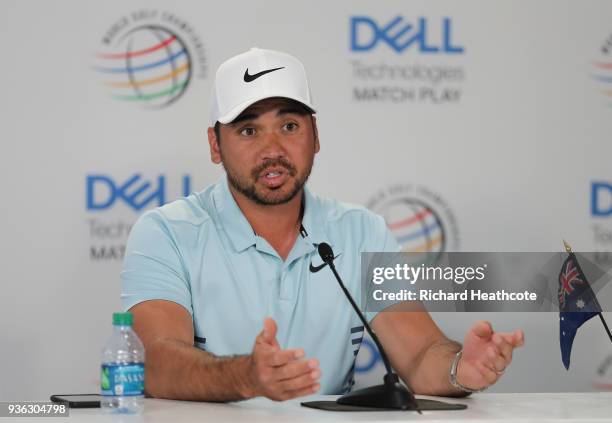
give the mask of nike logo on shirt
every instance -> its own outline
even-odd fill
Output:
[[[328,264],[326,263],[324,263],[316,266],[312,264],[312,261],[309,266],[310,272],[315,273],[322,269],[323,268]],[[340,253],[334,257],[334,260],[340,256],[342,254]]]

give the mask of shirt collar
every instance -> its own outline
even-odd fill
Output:
[[[229,189],[227,179],[225,176],[216,185],[213,196],[215,207],[220,218],[223,229],[226,233],[236,251],[239,252],[243,251],[249,247],[256,244],[256,236],[254,231],[235,201]]]
[[[329,244],[334,247],[325,230],[325,225],[326,223],[321,208],[320,199],[314,195],[305,186],[304,191],[305,206],[302,221],[302,225],[308,234],[307,239],[314,244],[317,245],[324,242]]]
[[[220,218],[223,229],[226,233],[236,251],[241,252],[251,246],[256,245],[257,239],[256,234],[238,206],[229,188],[226,175],[216,185],[213,195],[215,207]],[[321,210],[320,199],[314,195],[305,187],[304,190],[304,214],[302,220],[302,226],[305,230],[307,234],[305,240],[317,245],[324,241],[334,247],[325,230],[325,220]]]

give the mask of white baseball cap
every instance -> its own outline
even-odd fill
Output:
[[[220,65],[216,72],[212,96],[211,114],[210,118],[212,127],[217,121],[223,124],[230,123],[247,108],[251,105],[263,99],[273,97],[283,97],[300,102],[314,113],[315,111],[312,105],[309,85],[303,64],[293,56],[282,52],[256,48],[252,48],[248,51],[231,58]]]

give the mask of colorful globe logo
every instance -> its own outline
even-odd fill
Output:
[[[598,389],[604,391],[612,391],[612,355],[608,355],[598,367],[596,371],[595,378],[593,382],[593,386]]]
[[[423,253],[437,253],[436,257],[445,251],[446,241],[444,227],[442,221],[438,215],[434,210],[421,200],[410,198],[397,198],[390,201],[380,208],[388,226],[391,231],[404,252]]]
[[[592,62],[591,78],[596,82],[598,90],[606,100],[609,107],[612,107],[612,33],[604,42],[600,50],[600,58]]]
[[[190,56],[185,44],[175,33],[161,26],[153,25],[148,25],[135,28],[128,32],[117,41],[113,51],[104,52],[96,55],[97,65],[94,69],[104,77],[103,83],[110,89],[113,98],[124,101],[138,103],[150,108],[162,108],[175,102],[183,95],[189,84],[192,77],[192,65]]]

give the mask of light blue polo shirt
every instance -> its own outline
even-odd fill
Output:
[[[192,315],[197,346],[216,355],[250,354],[256,337],[262,330],[264,317],[271,316],[278,325],[277,340],[282,348],[304,348],[307,357],[318,358],[321,370],[321,394],[337,394],[347,392],[353,384],[354,363],[364,332],[362,324],[342,292],[330,269],[325,268],[316,273],[309,272],[310,263],[322,264],[315,246],[322,242],[330,243],[337,258],[335,264],[348,289],[359,304],[360,298],[360,252],[398,251],[398,245],[381,217],[364,208],[318,197],[306,189],[302,232],[284,262],[265,239],[256,235],[234,200],[225,178],[204,190],[145,213],[138,220],[131,231],[127,245],[122,277],[122,306],[125,311],[143,301],[158,299],[173,301],[184,307]],[[375,313],[369,313],[368,319],[373,319]]]

